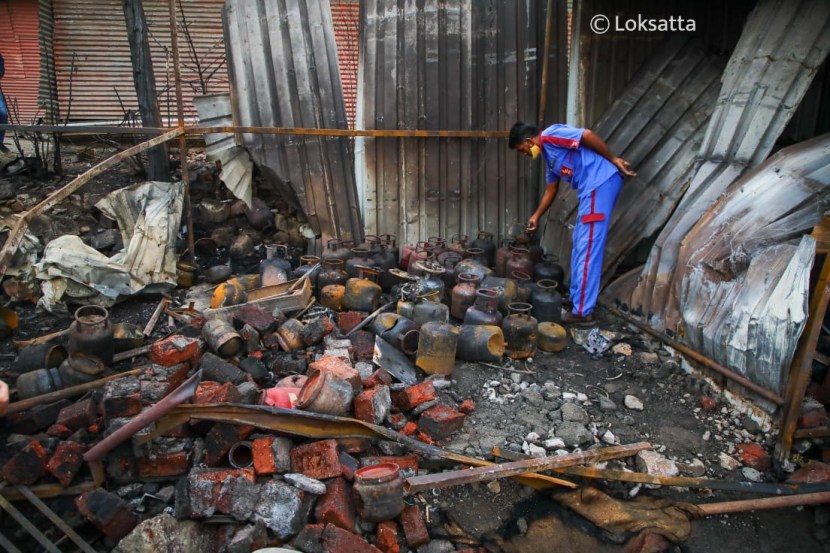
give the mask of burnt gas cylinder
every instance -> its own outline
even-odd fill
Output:
[[[415,301],[410,300],[406,299],[398,299],[396,306],[396,314],[411,319],[414,311]]]
[[[364,242],[358,246],[367,250],[368,250],[370,256],[374,256],[376,254],[380,251],[381,238],[379,236],[375,235],[366,234],[364,237]]]
[[[314,266],[321,262],[320,257],[308,255],[300,256],[300,265],[293,271],[291,275],[293,279],[299,279],[312,270]],[[309,279],[312,290],[312,294],[316,296],[317,294],[320,270],[318,269],[312,273]]]
[[[176,264],[177,272],[177,287],[182,288],[189,288],[195,284],[198,272],[198,266],[183,260],[179,260]]]
[[[282,283],[288,281],[290,275],[292,271],[292,267],[290,262],[287,258],[287,246],[283,244],[268,244],[266,247],[266,259],[260,262],[258,273],[260,277],[261,286],[270,286]]]
[[[442,277],[446,270],[438,263],[431,261],[416,261],[415,268],[422,273],[421,277],[418,282],[422,296],[434,291],[438,293],[438,301],[442,301],[445,295],[445,284]]]
[[[528,255],[531,261],[534,265],[542,261],[544,253],[543,249],[537,240],[530,243],[527,247],[528,251],[529,251]]]
[[[398,261],[400,258],[400,252],[397,246],[397,239],[395,235],[391,234],[384,234],[380,235],[381,241],[381,245],[384,246],[386,252],[391,255],[395,262],[395,266],[397,266]]]
[[[517,288],[516,299],[517,302],[529,303],[531,299],[535,287],[531,282],[531,276],[527,273],[520,271],[513,271],[510,276],[515,283]]]
[[[333,259],[337,259],[345,262],[345,260],[340,252],[340,248],[342,244],[342,240],[336,238],[332,238],[327,241],[326,246],[322,253],[320,257],[323,261]]]
[[[552,280],[557,282],[559,289],[562,289],[564,274],[564,270],[559,263],[559,257],[553,254],[548,254],[543,256],[542,261],[534,265],[534,277],[536,281],[543,280]]]
[[[463,273],[458,275],[458,284],[452,288],[451,297],[451,316],[456,319],[463,320],[466,312],[475,302],[477,288],[479,283],[479,279],[475,274],[469,273]]]
[[[457,349],[457,358],[465,361],[476,362],[488,362],[495,363],[500,361],[506,349],[504,335],[501,327],[490,325],[466,325],[461,327]]]
[[[369,328],[375,335],[380,336],[395,325],[400,317],[397,313],[390,313],[386,312],[378,314],[370,324]]]
[[[67,351],[62,345],[51,343],[43,343],[28,346],[21,351],[18,357],[16,368],[19,373],[23,373],[43,368],[56,368],[67,358]]]
[[[105,373],[105,368],[101,360],[93,355],[88,355],[81,352],[73,352],[64,360],[58,369],[64,386],[67,387],[83,384],[97,380],[103,377]]]
[[[442,275],[442,279],[444,283],[445,290],[450,290],[456,285],[456,275],[455,266],[463,259],[462,255],[453,251],[446,251],[436,258],[436,262],[446,271]]]
[[[483,250],[473,248],[469,248],[467,251],[468,257],[459,262],[455,266],[455,272],[457,276],[463,273],[470,273],[476,275],[480,281],[493,273],[492,269],[488,268],[482,261],[481,257],[483,253]]]
[[[496,247],[494,240],[493,234],[489,232],[480,230],[476,239],[470,244],[470,248],[481,249],[484,257],[486,267],[492,267],[494,263]]]
[[[463,255],[466,251],[468,247],[468,235],[458,233],[453,235],[452,235],[448,250]]]
[[[321,271],[318,276],[317,282],[318,290],[322,291],[323,288],[332,284],[344,285],[349,278],[343,267],[344,267],[344,261],[337,259],[329,259],[323,261]]]
[[[515,272],[521,272],[532,276],[534,266],[529,256],[529,251],[527,248],[519,247],[515,247],[510,250],[511,255],[507,259],[505,263],[505,275],[510,276]]]
[[[432,245],[428,244],[423,247],[419,246],[410,256],[407,272],[414,276],[423,276],[423,270],[419,264],[419,262],[432,262],[435,258],[432,249]]]
[[[17,379],[15,385],[18,398],[21,400],[53,392],[62,389],[64,385],[60,374],[57,368],[44,368],[20,374]]]
[[[506,264],[511,254],[511,250],[514,246],[513,240],[503,238],[501,247],[496,250],[494,258],[494,271],[495,275],[501,277],[505,276]]]
[[[382,271],[379,275],[377,281],[381,286],[382,289],[387,291],[391,289],[394,285],[398,283],[399,279],[387,271],[397,268],[397,257],[393,250],[394,248],[394,239],[391,244],[383,239],[379,247],[379,251],[373,255],[373,260],[377,268]]]
[[[104,307],[90,305],[79,308],[75,313],[75,320],[69,327],[69,339],[67,349],[68,353],[79,352],[95,355],[103,361],[105,365],[112,366],[114,351],[113,327],[110,322],[108,312]]]
[[[343,301],[346,289],[344,285],[338,284],[330,284],[323,287],[320,291],[320,304],[324,307],[326,307],[335,311],[343,311]]]
[[[395,519],[402,511],[404,506],[403,495],[403,482],[399,466],[393,463],[381,463],[360,468],[354,472],[354,478],[353,493],[356,507],[361,519],[371,522],[381,522]]]
[[[459,334],[459,329],[451,325],[439,322],[432,321],[424,323],[421,327],[415,365],[428,374],[434,374],[447,375],[451,374],[454,368]]]
[[[352,257],[345,262],[345,268],[347,275],[351,278],[359,278],[360,267],[374,267],[375,263],[371,256],[370,251],[365,248],[352,248]]]
[[[445,251],[448,251],[448,248],[446,244],[446,240],[440,236],[434,236],[428,238],[428,243],[432,245],[432,250],[434,257]]]
[[[567,342],[567,333],[564,327],[553,322],[542,322],[538,324],[537,332],[538,330],[537,344],[540,349],[547,352],[561,352],[564,348]]]
[[[382,291],[381,286],[373,280],[377,278],[378,272],[370,267],[358,267],[360,278],[351,278],[346,282],[343,300],[343,306],[346,310],[350,310],[372,312],[377,309]]]
[[[532,315],[540,322],[561,322],[561,317],[562,299],[560,294],[557,289],[558,287],[557,282],[553,280],[544,279],[536,282],[536,288],[531,299],[532,307]]]
[[[414,244],[404,244],[400,250],[399,263],[398,267],[402,270],[406,271],[408,268],[409,260],[412,254],[417,248],[420,243]]]
[[[292,318],[287,320],[279,326],[276,332],[277,339],[282,349],[289,352],[306,347],[303,337],[303,330],[304,326],[302,322]]]
[[[211,319],[206,322],[202,328],[202,335],[205,340],[212,351],[221,357],[226,358],[232,357],[241,351],[243,343],[242,338],[230,323],[222,319]]]
[[[498,294],[498,309],[505,316],[508,312],[508,306],[516,300],[518,290],[516,284],[512,279],[494,276],[488,276],[480,282],[480,287],[496,290]]]
[[[354,389],[348,381],[328,371],[315,370],[309,376],[305,384],[300,391],[296,406],[299,409],[324,414],[340,416],[347,416],[351,412]]]
[[[504,318],[501,326],[507,346],[506,351],[507,355],[514,359],[524,359],[533,355],[536,349],[537,333],[537,320],[530,315],[532,307],[529,303],[510,303],[509,309],[510,314]]]
[[[397,349],[408,355],[413,355],[417,351],[420,334],[419,327],[411,319],[398,315],[394,325],[380,334],[381,338],[392,345]]]
[[[476,298],[473,305],[466,312],[463,321],[465,325],[489,325],[500,326],[503,320],[503,316],[498,309],[498,291],[484,288],[479,288],[476,292]]]
[[[434,290],[426,294],[418,296],[412,311],[411,318],[415,323],[419,327],[428,322],[438,322],[447,323],[449,320],[449,307],[440,302],[438,295],[439,291]]]

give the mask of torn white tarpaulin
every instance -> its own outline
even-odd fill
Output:
[[[125,248],[110,258],[83,243],[78,236],[66,235],[51,241],[46,247],[41,262],[37,264],[37,277],[43,281],[41,287],[43,294],[39,304],[48,310],[64,309],[62,303],[67,296],[79,303],[93,303],[110,306],[121,296],[132,295],[147,288],[170,287],[175,286],[177,277],[175,243],[180,223],[183,204],[183,183],[169,183],[153,181],[114,191],[95,205],[104,213],[118,222]]]

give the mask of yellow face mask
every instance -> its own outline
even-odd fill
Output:
[[[539,146],[535,144],[531,146],[530,151],[532,159],[536,159],[540,156],[542,152],[540,147]]]

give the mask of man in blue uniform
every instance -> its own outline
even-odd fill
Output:
[[[556,123],[543,131],[533,125],[517,122],[510,130],[508,146],[536,160],[540,155],[545,161],[547,188],[537,208],[528,221],[527,232],[537,231],[540,218],[551,205],[558,192],[559,184],[568,184],[578,192],[578,213],[573,235],[573,247],[571,261],[570,300],[573,304],[572,310],[563,314],[563,322],[587,326],[595,324],[594,309],[598,298],[605,244],[612,211],[623,182],[623,175],[632,176],[636,175],[627,161],[613,155],[603,140],[589,129],[582,129]]]

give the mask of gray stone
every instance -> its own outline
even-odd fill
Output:
[[[438,539],[433,539],[424,546],[417,548],[417,553],[454,553],[456,550],[454,544],[448,540]]]
[[[317,496],[322,495],[326,493],[326,485],[321,481],[304,475],[299,473],[286,473],[284,476],[285,481],[297,488],[301,490]]]
[[[631,395],[625,395],[624,401],[625,407],[631,410],[642,411],[645,409],[641,400],[635,396]]]
[[[285,540],[299,532],[306,523],[316,496],[308,494],[289,484],[276,480],[270,480],[263,485],[260,497],[253,516],[254,520],[263,522],[281,540]]]
[[[575,447],[592,442],[593,438],[592,434],[584,425],[577,422],[567,421],[569,422],[563,422],[556,430],[556,436],[562,439],[568,447]]]
[[[741,466],[740,462],[725,453],[721,452],[718,456],[720,466],[726,470],[735,470]]]
[[[525,401],[530,404],[538,407],[543,405],[546,401],[541,392],[537,390],[528,389],[523,392],[522,395]]]
[[[650,475],[657,476],[673,477],[679,475],[679,470],[675,462],[654,451],[646,450],[637,453],[635,460],[637,468],[640,472],[645,472]]]
[[[706,467],[703,462],[696,458],[688,463],[678,463],[678,467],[680,471],[689,476],[696,477],[703,477],[706,473]]]
[[[742,418],[741,423],[744,429],[753,434],[758,434],[761,430],[761,425],[750,416],[748,414]]]
[[[360,361],[355,363],[354,367],[358,372],[362,380],[368,379],[373,373],[376,367],[371,363]]]
[[[229,506],[229,512],[225,513],[238,520],[243,521],[248,520],[251,516],[256,505],[260,498],[260,486],[252,482],[244,476],[240,475],[236,477],[226,478],[221,485],[216,502],[217,505],[223,506]]]
[[[226,547],[226,553],[249,553],[254,550],[254,545],[260,543],[268,543],[267,531],[263,525],[258,524],[256,525],[248,525],[239,530],[228,543]],[[172,549],[169,551],[176,551]]]
[[[103,250],[111,248],[120,240],[120,232],[115,229],[108,229],[110,230],[105,230],[94,235],[90,238],[90,243],[91,247],[97,250]]]
[[[402,456],[406,454],[408,450],[407,446],[403,444],[394,441],[388,440],[383,440],[378,443],[378,447],[384,455],[391,456]],[[466,436],[469,438],[469,435]]]
[[[565,403],[560,410],[564,422],[578,422],[584,424],[589,422],[590,418],[587,412],[581,407],[572,403]]]
[[[606,412],[614,411],[618,408],[615,402],[609,398],[600,395],[599,402],[599,407],[601,411]]]
[[[528,524],[526,519],[522,517],[521,517],[516,520],[516,522],[517,528],[520,535],[524,535],[527,533],[528,529]]]
[[[178,553],[218,553],[219,547],[215,527],[188,520],[180,521],[168,514],[161,514],[141,523],[117,544],[112,553],[154,553],[158,551],[174,551]]]
[[[560,409],[556,409],[558,410],[553,410],[548,412],[546,416],[551,421],[555,423],[562,423],[563,419],[562,413]]]
[[[747,481],[754,482],[763,482],[763,476],[761,472],[756,469],[749,467],[743,467],[741,470],[742,475]]]

